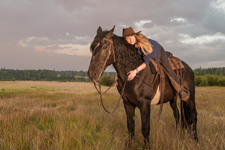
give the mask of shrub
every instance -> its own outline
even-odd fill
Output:
[[[199,86],[202,81],[201,78],[201,76],[195,76],[195,85],[198,86]]]
[[[206,76],[208,83],[209,86],[216,86],[218,82],[218,76],[212,75],[206,75]]]
[[[202,82],[201,80],[200,86],[208,86],[208,81],[206,77],[202,77]]]
[[[224,76],[220,76],[218,80],[218,86],[225,86],[225,77]]]
[[[114,82],[115,81],[113,77],[111,75],[107,74],[105,75],[103,75],[101,79],[101,84],[107,86],[111,86]]]

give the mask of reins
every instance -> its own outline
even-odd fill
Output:
[[[97,87],[95,82],[94,85],[100,96],[102,106],[104,110],[108,113],[114,113],[118,107],[124,92],[125,87],[126,83],[126,79],[122,87],[122,91],[121,92],[120,97],[116,106],[112,112],[108,111],[105,106],[103,102],[103,100],[102,95],[106,93],[110,88],[114,86],[115,82],[104,92],[102,94],[101,87],[101,81],[100,83],[102,74],[103,73],[106,66],[108,60],[111,54],[113,54],[113,58],[115,63],[115,53],[113,45],[113,41],[111,39],[103,38],[103,42],[104,40],[109,42],[110,43],[109,48],[109,50],[106,58],[103,65],[100,70],[99,79],[98,77],[99,90]],[[96,47],[99,46],[98,44]]]
[[[111,87],[109,88],[102,94],[101,89],[101,84],[99,81],[99,91],[95,83],[94,84],[94,85],[100,96],[102,106],[104,110],[108,113],[110,113],[110,114],[115,112],[118,107],[124,93],[125,87],[127,80],[125,80],[124,85],[123,83],[122,90],[120,96],[120,97],[116,106],[113,111],[110,112],[110,111],[106,109],[105,104],[104,106],[102,95],[104,94],[113,86],[109,86]]]
[[[155,76],[153,81],[151,82],[153,83],[148,83],[142,78],[140,78],[142,77],[138,75],[134,76],[142,80],[142,82],[150,86],[152,86],[155,82],[159,74],[157,71],[157,74]]]
[[[126,84],[127,82],[127,77],[126,77],[121,90],[122,90],[120,96],[120,97],[116,106],[113,111],[110,112],[110,111],[106,109],[105,104],[104,106],[102,95],[103,95],[107,92],[108,92],[110,88],[114,86],[116,82],[115,82],[108,88],[102,93],[101,90],[101,85],[100,81],[98,82],[99,86],[99,90],[97,87],[95,82],[94,85],[100,96],[102,106],[104,110],[108,113],[110,113],[110,114],[115,112],[118,107],[124,93]],[[152,83],[148,83],[141,78],[141,77],[137,75],[135,76],[143,81],[141,82],[143,82],[148,85],[151,86],[154,84],[159,74],[158,72],[155,76],[154,81],[153,79]]]

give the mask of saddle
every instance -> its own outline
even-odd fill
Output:
[[[176,70],[183,69],[184,69],[184,66],[181,60],[178,58],[174,56],[173,55],[172,53],[168,52],[166,52],[166,53],[168,57],[169,62],[172,69],[178,71]]]
[[[177,75],[179,75],[179,72],[177,71],[182,70],[184,69],[184,66],[181,60],[178,58],[174,56],[173,55],[171,52],[166,52],[166,53],[168,57],[169,62],[172,69],[177,72]],[[152,63],[153,67],[154,67],[156,72],[159,72],[160,66],[158,65],[160,65],[156,60],[152,59],[150,59]],[[152,66],[151,67],[152,69]]]

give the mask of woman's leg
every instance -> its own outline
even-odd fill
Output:
[[[162,47],[161,50],[161,58],[160,56],[161,63],[169,75],[168,76],[172,84],[178,93],[179,92],[181,95],[181,99],[183,100],[187,100],[189,97],[189,93],[182,88],[181,85],[181,84],[177,76],[171,67],[167,56],[166,53]]]

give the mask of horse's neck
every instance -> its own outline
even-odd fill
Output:
[[[117,73],[120,77],[120,79],[121,77],[124,81],[127,76],[127,72],[129,71],[126,71],[126,68],[125,70],[119,62],[117,62],[113,64],[114,67]]]
[[[143,61],[135,48],[129,45],[128,46],[122,43],[123,44],[115,43],[114,47],[115,49],[116,58],[116,62],[113,65],[120,78],[124,81],[127,77],[127,73],[132,70],[136,69],[137,67],[143,63]],[[150,66],[148,66],[137,75],[147,82],[152,83],[154,79],[155,75],[155,74],[152,73]]]
[[[143,63],[143,61],[137,51],[134,47],[130,45],[126,45],[123,41],[119,41],[122,43],[114,43],[114,47],[116,56],[116,61],[113,65],[116,71],[123,81],[127,77],[127,73],[132,70],[136,69],[137,67]],[[150,68],[148,68],[149,66],[141,72],[147,72],[149,74],[148,77],[151,73]],[[121,40],[123,39],[119,39],[117,40]],[[119,38],[118,36],[117,38]]]

